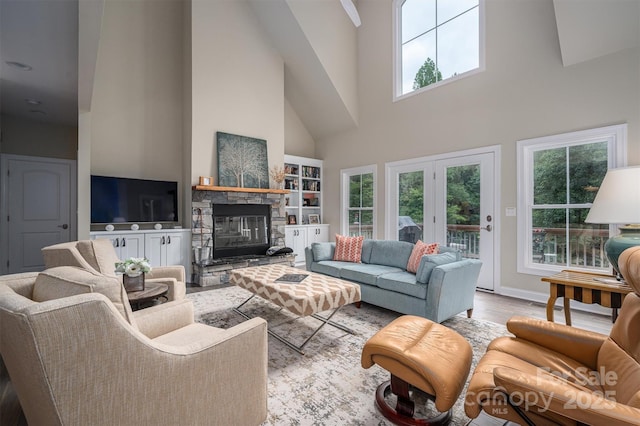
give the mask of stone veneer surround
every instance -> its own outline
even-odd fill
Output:
[[[259,204],[271,206],[271,227],[270,234],[272,246],[285,246],[285,227],[286,223],[285,198],[284,193],[262,192],[242,192],[218,190],[206,190],[192,189],[192,248],[204,246],[208,240],[211,247],[213,226],[212,209],[212,204]],[[194,265],[194,281],[201,286],[224,284],[228,281],[227,271],[240,267],[254,266],[254,264],[275,263],[285,262],[292,263],[294,256],[285,256],[247,261],[245,258],[239,261],[233,261],[207,266]]]

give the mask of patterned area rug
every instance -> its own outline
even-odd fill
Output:
[[[301,355],[275,339],[269,337],[268,390],[268,417],[264,425],[391,425],[374,407],[374,393],[379,384],[389,379],[389,373],[376,365],[368,369],[362,369],[360,362],[361,349],[368,338],[401,314],[364,303],[359,310],[353,305],[344,306],[332,319],[352,329],[357,334],[353,335],[328,325],[322,328],[304,348],[305,355]],[[229,328],[245,320],[232,310],[252,294],[236,286],[190,294],[186,296],[194,302],[197,321],[221,328]],[[309,317],[299,318],[258,297],[254,298],[241,309],[251,317],[259,316],[267,320],[271,329],[300,345],[320,324],[318,320]],[[465,337],[473,346],[473,358],[472,371],[491,339],[508,334],[504,326],[490,322],[466,318],[466,314],[461,314],[442,323]],[[466,425],[469,421],[464,412],[464,399],[465,388],[453,409],[452,425]]]

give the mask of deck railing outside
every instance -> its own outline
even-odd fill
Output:
[[[561,266],[579,266],[591,268],[609,268],[609,263],[604,252],[604,244],[609,237],[608,230],[571,228],[568,233],[569,251],[567,251],[567,231],[563,228],[535,228],[532,234],[532,260],[537,263],[542,263]],[[471,258],[479,258],[480,228],[476,225],[448,225],[447,232],[447,246],[457,248],[462,252],[464,257]],[[350,228],[350,235],[363,235],[366,239],[373,238],[373,230],[371,225]],[[414,242],[421,238],[421,234],[413,237]]]

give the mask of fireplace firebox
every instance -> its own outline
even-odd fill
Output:
[[[271,206],[262,204],[212,204],[213,226],[213,259],[250,255],[264,255],[271,244],[270,238],[271,220],[270,214]]]

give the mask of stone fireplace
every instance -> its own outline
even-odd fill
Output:
[[[273,263],[285,263],[293,265],[295,257],[291,255],[279,256],[266,256],[266,250],[271,246],[284,246],[286,218],[285,207],[285,196],[284,191],[240,188],[228,191],[226,187],[202,190],[196,187],[192,192],[192,245],[194,249],[205,246],[210,248],[210,256],[197,264],[192,257],[193,271],[192,281],[201,286],[221,285],[228,283],[228,271],[237,268]]]

